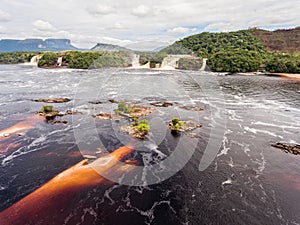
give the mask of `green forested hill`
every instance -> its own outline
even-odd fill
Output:
[[[177,50],[181,50],[183,54],[183,52],[187,52],[190,50],[195,54],[201,57],[208,58],[212,54],[222,51],[229,51],[238,49],[241,50],[246,50],[253,51],[264,52],[263,44],[260,40],[253,36],[250,30],[245,30],[241,31],[224,33],[212,33],[206,32],[188,37],[183,39],[168,47],[163,50],[169,54]]]
[[[205,32],[185,38],[176,42],[172,45],[162,50],[164,52],[171,54],[185,54],[192,53],[203,58],[208,58],[208,65],[211,70],[219,72],[254,72],[263,68],[267,70],[271,68],[273,72],[300,73],[300,55],[296,53],[289,53],[284,55],[278,51],[270,51],[270,49],[266,47],[266,39],[270,38],[269,43],[275,43],[270,39],[274,38],[271,31],[268,38],[265,34],[263,39],[261,39],[257,36],[253,34],[258,29],[251,29],[249,30],[244,30],[232,32],[214,33]],[[291,34],[288,31],[286,35]],[[281,33],[281,37],[285,35]]]

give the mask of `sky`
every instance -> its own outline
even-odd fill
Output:
[[[82,48],[91,48],[97,43],[115,44],[139,50],[152,50],[161,46],[166,46],[181,38],[206,31],[216,32],[237,30],[252,27],[257,27],[272,30],[280,28],[288,28],[300,26],[300,0],[251,0],[247,1],[235,0],[153,0],[149,1],[123,0],[46,0],[0,0],[0,39],[51,38],[70,38],[74,46]]]

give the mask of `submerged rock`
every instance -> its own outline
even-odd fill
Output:
[[[78,111],[68,110],[64,113],[62,114],[67,115],[83,115],[83,113]]]
[[[114,114],[105,113],[101,113],[99,114],[94,115],[92,116],[99,119],[108,120],[119,120],[123,118],[119,116]]]
[[[90,101],[87,103],[93,104],[97,104],[95,105],[100,104],[104,104],[106,102],[100,101]]]
[[[150,101],[155,101],[159,102],[166,101],[166,99],[164,98],[153,96],[151,97],[147,97],[143,98],[143,100]]]
[[[196,133],[188,133],[185,135],[191,138],[197,138],[197,139],[202,137],[198,134]]]
[[[170,102],[157,102],[153,103],[149,103],[152,105],[156,107],[165,107],[174,106],[174,103]]]
[[[66,124],[69,122],[64,120],[63,121],[57,120],[51,120],[49,121],[48,122],[48,123],[53,124]]]
[[[63,103],[71,101],[69,98],[49,98],[47,99],[42,99],[32,100],[36,102],[52,103]]]
[[[130,118],[138,118],[147,116],[153,113],[155,110],[154,108],[142,106],[132,106],[127,112],[118,110],[119,109],[115,110],[116,114],[122,116]]]
[[[298,144],[294,144],[280,143],[276,143],[271,145],[274,146],[272,147],[278,148],[285,152],[286,153],[290,153],[296,155],[300,155],[300,145]]]
[[[138,106],[133,106],[130,113],[127,115],[131,118],[138,118],[150,115],[151,114],[155,111],[155,109],[150,107]]]
[[[191,111],[203,111],[204,109],[200,107],[194,106],[180,106],[180,108]]]
[[[111,99],[107,101],[109,101],[109,102],[118,104],[118,103],[133,104],[140,104],[141,102],[140,101],[130,100],[119,100]]]

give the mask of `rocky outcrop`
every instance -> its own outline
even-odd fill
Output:
[[[93,115],[93,117],[104,120],[115,120],[117,121],[122,119],[122,117],[114,114],[105,113],[101,113],[99,114]]]
[[[119,112],[120,115],[125,116],[131,118],[138,118],[148,116],[154,112],[155,110],[154,108],[142,106],[133,106],[131,109],[130,113]]]
[[[174,106],[174,103],[170,102],[157,102],[153,103],[149,103],[153,106],[158,107],[165,107]]]
[[[298,144],[294,144],[280,143],[279,143],[272,144],[273,147],[281,149],[283,152],[292,154],[296,155],[300,155],[300,145]]]
[[[190,111],[203,111],[204,109],[200,107],[194,106],[190,106],[186,105],[188,106],[180,106],[180,108]]]
[[[41,98],[43,99],[37,99],[32,101],[38,102],[51,103],[63,103],[71,101],[69,98],[49,98],[45,99]]]

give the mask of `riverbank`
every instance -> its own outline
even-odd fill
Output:
[[[265,75],[278,76],[288,78],[300,80],[300,74],[294,74],[290,73],[292,74],[286,73],[265,73]]]
[[[238,75],[257,75],[274,76],[283,77],[287,78],[300,80],[300,74],[284,73],[279,73],[263,72],[251,72],[247,73],[235,73]]]

